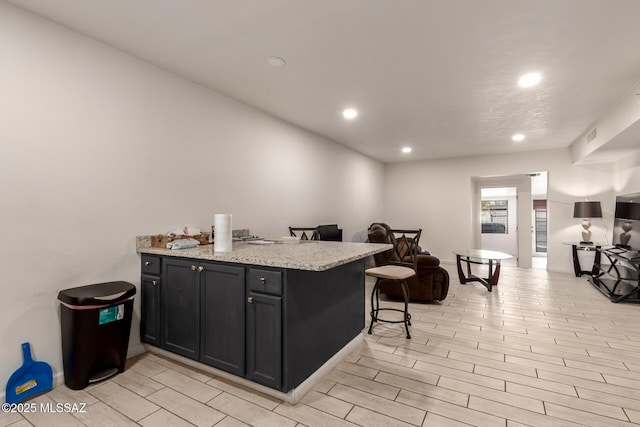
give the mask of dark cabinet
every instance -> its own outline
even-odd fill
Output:
[[[176,259],[166,257],[163,261],[162,275],[163,283],[160,290],[160,313],[161,323],[160,346],[165,349],[192,359],[199,359],[200,319],[200,298],[199,271],[201,267],[197,261]]]
[[[285,392],[297,387],[346,345],[361,333],[364,326],[364,260],[359,260],[322,271],[302,270],[184,258],[143,253],[141,284],[142,303],[141,318],[141,339],[145,342],[268,387]]]
[[[160,341],[159,335],[160,331],[160,276],[153,276],[143,275],[141,279],[141,310],[140,333],[142,341],[150,344],[159,345]]]
[[[140,331],[141,341],[156,345],[160,345],[160,294],[161,268],[162,258],[158,256],[144,254],[141,258],[141,308]]]
[[[245,271],[244,267],[228,266],[204,262],[199,265],[203,268],[200,274],[200,295],[201,313],[200,362],[240,376],[244,376],[245,370]]]
[[[278,294],[282,291],[281,275],[279,271],[256,269],[249,269],[247,308],[246,343],[246,363],[247,367],[246,378],[255,382],[278,389],[282,389],[282,297],[278,295],[272,295],[268,293]]]
[[[158,323],[160,327],[159,340],[155,342],[145,338],[146,342],[153,343],[165,349],[243,377],[245,370],[245,268],[192,260],[165,258],[162,265],[162,285],[158,294],[160,311]],[[143,275],[143,292],[146,287],[150,294],[149,301],[142,303],[152,305],[152,282],[147,282]],[[144,334],[149,334],[149,328],[145,327]],[[146,311],[151,314],[151,308]]]

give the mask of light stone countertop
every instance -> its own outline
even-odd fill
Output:
[[[150,247],[148,236],[138,236],[137,241],[137,252],[148,254],[235,263],[314,271],[323,271],[382,252],[393,248],[391,244],[319,241],[302,241],[294,243],[276,243],[269,245],[257,245],[246,242],[234,242],[232,251],[227,253],[214,253],[214,245],[202,245],[196,248],[176,250]]]

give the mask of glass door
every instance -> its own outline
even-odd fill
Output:
[[[535,210],[535,253],[547,253],[547,210]]]

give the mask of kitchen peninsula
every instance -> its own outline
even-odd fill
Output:
[[[137,237],[137,251],[141,257],[141,339],[150,351],[157,352],[200,368],[208,367],[213,373],[239,382],[289,402],[296,402],[325,373],[360,343],[365,322],[364,270],[366,257],[390,249],[391,245],[365,243],[310,241],[295,243],[258,245],[247,242],[234,243],[232,252],[215,254],[213,245],[203,245],[193,249],[173,250],[151,247],[149,236]]]

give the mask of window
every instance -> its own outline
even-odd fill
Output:
[[[508,233],[508,200],[504,199],[505,200],[481,200],[481,221],[482,233],[489,234],[504,234]]]

